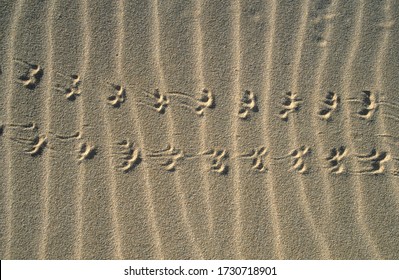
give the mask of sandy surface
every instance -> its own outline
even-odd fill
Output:
[[[0,212],[0,259],[399,259],[399,91],[399,2],[394,0],[327,0],[309,1],[246,0],[224,1],[205,0],[97,1],[24,1],[0,0]]]

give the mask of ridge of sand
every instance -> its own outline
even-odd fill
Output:
[[[364,1],[360,0],[361,5],[358,9],[356,16],[356,23],[354,27],[354,39],[348,55],[347,62],[344,66],[343,72],[344,74],[343,79],[344,89],[345,92],[350,92],[351,82],[350,76],[346,75],[345,74],[351,71],[352,65],[360,43],[361,41],[361,34],[363,15]],[[359,226],[362,230],[366,236],[365,237],[370,249],[372,250],[373,257],[380,257],[380,255],[373,240],[371,236],[363,215],[363,195],[361,190],[362,186],[361,180],[358,176],[354,176],[355,194],[355,202],[357,205],[357,213]],[[351,134],[350,123],[343,122],[344,130],[347,132],[346,135],[347,144],[350,150],[354,151],[355,149],[352,143],[351,138]],[[350,112],[346,110],[347,117],[349,117]]]
[[[300,67],[303,48],[304,39],[306,35],[306,28],[309,16],[309,12],[310,0],[306,0],[303,5],[303,10],[301,14],[299,29],[297,37],[297,43],[293,66],[292,74],[291,89],[293,93],[298,93],[298,81],[300,72],[299,67]],[[313,218],[307,198],[305,187],[305,183],[303,181],[301,176],[300,178],[300,188],[299,192],[305,215],[305,217],[308,221],[313,232],[319,244],[322,258],[326,259],[330,258],[329,248],[323,233],[320,232]],[[292,119],[290,123],[290,128],[294,146],[299,148],[299,144],[297,138],[297,128],[296,120]]]

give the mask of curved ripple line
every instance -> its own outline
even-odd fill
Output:
[[[166,85],[162,65],[161,59],[160,40],[160,23],[158,7],[158,0],[153,0],[153,12],[152,16],[154,23],[154,52],[156,68],[158,70],[160,82],[160,90],[164,91]],[[181,206],[182,212],[182,218],[185,225],[187,229],[186,230],[196,255],[203,259],[203,254],[201,250],[196,241],[195,235],[192,229],[188,216],[185,201],[184,195],[181,189],[181,185],[180,176],[176,173],[175,179],[177,192],[179,196],[179,201]],[[174,145],[174,123],[173,118],[168,112],[167,116],[168,122],[169,135],[172,134],[171,144]]]
[[[301,61],[304,41],[305,40],[306,30],[307,20],[308,22],[310,0],[306,0],[303,6],[303,11],[301,14],[301,19],[300,27],[297,38],[296,54],[295,54],[293,67],[292,78],[292,90],[295,94],[298,91],[299,69]],[[304,208],[304,212],[305,216],[309,223],[312,230],[313,231],[321,249],[322,258],[326,259],[330,258],[330,252],[329,247],[325,238],[324,233],[320,232],[315,223],[306,195],[305,188],[305,184],[302,177],[300,177],[299,182],[300,188],[299,192],[302,204]],[[293,132],[293,142],[295,146],[298,146],[298,140],[296,130],[296,125],[295,120],[293,117],[290,127]]]
[[[343,88],[345,93],[350,92],[351,82],[350,74],[348,75],[352,69],[352,65],[357,53],[361,41],[362,25],[363,21],[364,5],[365,7],[364,0],[359,0],[359,5],[357,6],[357,10],[356,21],[354,29],[354,34],[350,50],[348,55],[347,62],[343,67]],[[363,194],[361,188],[362,184],[359,177],[355,176],[354,178],[355,184],[355,199],[354,203],[356,204],[357,218],[358,224],[361,230],[364,232],[366,241],[369,247],[372,251],[373,256],[380,259],[380,254],[375,243],[370,234],[368,228],[367,224],[364,217],[363,210]],[[351,127],[350,118],[350,112],[344,105],[344,109],[346,116],[347,121],[343,121],[344,131],[346,131],[345,136],[347,142],[350,149],[355,153],[354,145],[352,139]]]
[[[13,61],[15,45],[15,40],[18,24],[22,14],[22,8],[25,1],[21,0],[16,3],[10,26],[10,33],[9,46],[7,49],[9,65],[10,69],[6,81],[7,87],[5,91],[6,93],[6,119],[7,123],[11,123],[12,101],[13,81],[14,63]],[[12,160],[10,143],[7,140],[5,143],[6,147],[5,160],[7,167],[6,177],[7,185],[5,193],[7,214],[5,218],[6,228],[6,240],[4,258],[7,259],[11,259],[11,251],[13,220],[13,213],[12,204],[13,200],[12,181],[12,165],[11,160]]]

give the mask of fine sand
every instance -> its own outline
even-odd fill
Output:
[[[0,0],[0,259],[399,259],[399,0],[304,0],[300,1],[256,0],[217,1],[213,0],[110,0],[100,1],[88,0],[52,1]]]

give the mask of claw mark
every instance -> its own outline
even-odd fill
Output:
[[[138,165],[139,165],[142,159],[140,150],[136,149],[135,149],[133,144],[126,140],[124,140],[116,144],[117,151],[112,154],[116,157],[117,157],[117,161],[121,161],[121,164],[117,166],[117,169],[121,169],[124,173],[126,173],[130,171],[136,167]]]
[[[273,159],[277,160],[281,160],[290,157],[292,158],[292,169],[300,173],[300,174],[304,174],[308,173],[309,170],[305,162],[305,158],[309,155],[311,151],[309,147],[305,146],[301,146],[300,148],[293,150],[288,154],[284,156],[275,158]]]
[[[13,60],[17,63],[18,63],[26,68],[25,72],[23,75],[19,76],[18,81],[23,84],[22,85],[28,89],[32,90],[36,88],[40,82],[42,78],[44,73],[43,69],[40,65],[32,64],[22,60],[16,59]]]
[[[239,118],[243,119],[247,119],[250,112],[257,112],[258,110],[258,108],[256,102],[256,96],[251,91],[247,90],[245,90],[241,99],[240,100],[240,108],[238,114]]]
[[[177,105],[183,106],[188,108],[194,111],[197,115],[202,116],[204,115],[204,110],[207,108],[214,108],[214,96],[212,92],[207,89],[203,89],[196,99],[188,94],[181,92],[167,92],[168,96],[176,98],[176,101],[179,102]]]
[[[89,144],[85,143],[81,143],[78,152],[78,160],[79,162],[83,162],[85,160],[91,159],[97,154],[97,150],[96,146],[93,146]]]
[[[76,97],[80,95],[81,94],[81,90],[80,85],[81,87],[81,81],[79,76],[77,75],[69,75],[71,76],[64,75],[60,73],[55,73],[65,79],[64,84],[65,85],[57,84],[56,84],[55,88],[56,90],[61,92],[65,95],[67,99],[72,101],[76,99]]]
[[[331,114],[335,111],[336,111],[338,107],[340,102],[340,98],[339,97],[336,93],[329,91],[323,101],[323,106],[321,110],[320,108],[319,115],[322,119],[327,121],[331,119]]]
[[[290,90],[289,92],[287,92],[282,103],[283,110],[280,111],[279,115],[282,120],[287,121],[288,121],[288,118],[289,114],[294,112],[299,111],[300,107],[303,102],[302,99],[298,98],[296,93],[292,93]]]
[[[146,106],[156,111],[161,114],[164,114],[170,102],[169,98],[164,94],[160,93],[159,89],[154,89],[154,91],[153,92],[149,92],[144,90],[144,93],[147,98],[150,98],[151,101],[142,101],[136,102],[141,105]]]
[[[259,172],[263,172],[268,171],[268,169],[265,165],[264,161],[264,157],[268,154],[268,152],[266,148],[262,146],[262,147],[257,148],[250,151],[249,153],[245,154],[241,154],[239,157],[252,160],[252,169],[253,169]]]
[[[13,137],[11,139],[22,145],[26,146],[26,148],[24,148],[24,152],[31,155],[32,156],[38,156],[42,154],[44,150],[47,145],[47,137],[44,135],[39,135],[31,138]]]
[[[358,159],[360,161],[367,164],[370,167],[354,173],[361,174],[380,174],[384,173],[385,169],[385,165],[383,163],[388,161],[391,159],[390,155],[386,152],[378,152],[374,147],[369,154],[365,155],[355,155]]]
[[[157,150],[148,150],[148,152],[145,156],[151,159],[158,160],[162,160],[161,166],[162,166],[168,171],[175,171],[176,169],[176,165],[178,160],[183,159],[185,155],[184,154],[180,149],[177,149],[170,145],[167,145],[165,149]]]
[[[4,125],[0,125],[0,136],[2,136],[4,132]]]
[[[120,107],[123,102],[124,104],[124,102],[126,98],[126,89],[123,87],[119,85],[111,84],[111,85],[116,92],[107,98],[109,104],[114,107]]]
[[[210,156],[211,160],[211,171],[214,171],[220,174],[224,175],[228,173],[229,167],[223,162],[228,159],[228,154],[226,150],[224,149],[219,150],[211,149],[209,150],[201,153],[200,155]]]
[[[345,167],[343,162],[342,162],[347,155],[347,151],[346,147],[342,146],[341,145],[338,149],[336,148],[331,149],[329,155],[326,159],[328,163],[328,169],[329,169],[331,173],[340,174],[345,172]]]

